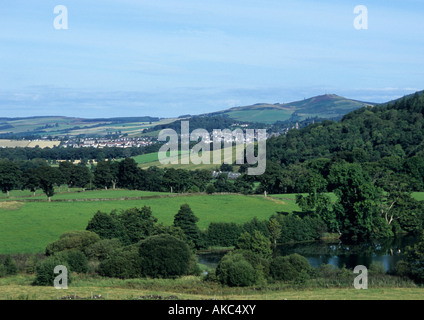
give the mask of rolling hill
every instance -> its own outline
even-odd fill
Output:
[[[283,104],[272,104],[262,103],[241,107],[237,107],[208,114],[213,116],[222,115],[238,121],[260,122],[269,124],[278,121],[286,121],[292,118],[298,121],[310,118],[314,118],[337,119],[350,112],[365,106],[374,105],[376,103],[365,102],[349,99],[333,94],[326,94],[302,100]]]
[[[103,136],[115,133],[126,134],[131,137],[140,135],[146,128],[164,128],[179,119],[173,118],[159,118],[146,116],[142,117],[103,118],[89,119],[59,116],[46,116],[42,117],[32,117],[14,118],[0,117],[0,139],[6,139],[29,136],[36,136],[43,137],[50,136],[57,137],[82,135],[93,136]],[[307,99],[283,104],[274,104],[260,103],[249,106],[237,107],[221,111],[204,114],[198,116],[212,116],[220,118],[222,123],[223,117],[236,121],[253,123],[272,124],[278,121],[301,121],[309,118],[338,119],[350,112],[364,106],[375,104],[345,98],[334,94],[326,94]],[[149,130],[145,134],[156,135],[156,131]]]

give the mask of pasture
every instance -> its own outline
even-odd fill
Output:
[[[288,211],[299,210],[294,201],[283,201],[279,199],[254,195],[249,196],[234,194],[175,194],[122,190],[95,190],[97,191],[73,192],[63,192],[55,195],[52,202],[47,202],[44,196],[23,196],[0,201],[0,254],[9,253],[34,253],[44,251],[47,244],[57,239],[63,232],[73,230],[83,230],[93,215],[99,210],[108,213],[115,209],[120,210],[136,207],[150,206],[159,223],[166,225],[171,225],[175,215],[182,204],[188,203],[199,220],[198,225],[200,229],[206,229],[211,222],[229,222],[244,223],[256,217],[261,220],[266,219],[280,211]]]

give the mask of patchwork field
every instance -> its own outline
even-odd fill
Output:
[[[134,157],[133,158],[137,163],[140,168],[145,169],[152,166],[161,167],[159,168],[171,167],[177,169],[195,170],[200,169],[198,170],[206,169],[211,170],[218,169],[222,163],[234,163],[236,159],[237,155],[237,149],[235,146],[226,148],[219,150],[214,151],[211,144],[211,150],[200,154],[195,156],[201,157],[205,157],[205,159],[209,159],[209,163],[196,164],[192,162],[193,156],[186,152],[179,151],[178,155],[178,159],[175,157],[170,157],[170,161],[174,161],[178,160],[178,164],[162,164],[159,160],[159,152],[146,154]],[[219,157],[219,155],[221,160],[217,163],[214,163],[214,159]],[[234,166],[237,171],[238,166]]]

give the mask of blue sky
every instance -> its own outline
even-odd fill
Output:
[[[424,89],[424,2],[416,0],[392,1],[345,1],[217,0],[211,1],[189,0],[119,0],[83,0],[3,0],[0,6],[0,117],[55,115],[87,117],[143,116],[147,115],[163,117],[203,113],[262,102],[279,103],[294,101],[325,93],[332,93],[355,99],[374,102],[383,102]],[[53,11],[56,5],[64,5],[68,10],[68,30],[56,30],[52,24],[56,16]],[[358,4],[368,7],[368,30],[355,30],[353,22],[355,18],[354,9]]]

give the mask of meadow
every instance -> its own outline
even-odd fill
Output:
[[[0,254],[13,253],[30,253],[43,252],[47,244],[57,239],[63,232],[73,230],[83,230],[93,215],[99,210],[108,213],[115,209],[120,210],[136,207],[150,206],[159,223],[166,225],[171,225],[175,215],[182,204],[188,203],[199,220],[198,225],[200,229],[206,229],[211,222],[229,222],[244,223],[256,217],[260,220],[266,219],[280,211],[291,211],[299,209],[294,201],[283,201],[279,199],[257,195],[219,194],[208,195],[204,194],[174,194],[153,192],[122,190],[96,190],[81,192],[62,192],[55,195],[52,202],[47,202],[45,197],[38,194],[34,197],[30,195],[13,196],[17,194],[13,192],[8,200],[3,197],[0,203]]]
[[[208,195],[199,193],[183,194],[116,189],[83,191],[79,189],[71,189],[69,193],[65,187],[59,188],[50,203],[39,190],[34,196],[30,191],[13,190],[9,198],[4,194],[0,194],[0,254],[17,253],[32,253],[43,252],[47,244],[57,239],[63,232],[73,230],[83,230],[93,215],[99,210],[108,213],[115,209],[119,211],[135,207],[149,206],[160,224],[171,225],[175,215],[182,204],[189,204],[195,215],[199,218],[198,225],[200,229],[205,230],[211,222],[233,222],[242,224],[256,217],[260,220],[267,220],[270,216],[279,212],[292,212],[300,210],[295,201],[296,194],[283,194],[266,196],[260,195],[223,194]],[[424,200],[424,192],[417,192],[412,195],[419,200]],[[331,199],[335,200],[334,194],[330,194]]]
[[[339,286],[328,286],[312,281],[307,285],[297,285],[278,282],[256,287],[232,287],[222,286],[216,283],[205,281],[199,276],[186,276],[175,279],[149,279],[145,278],[124,280],[120,279],[105,278],[89,275],[74,275],[68,289],[58,290],[51,286],[32,286],[34,275],[20,274],[0,279],[0,300],[43,300],[76,299],[133,300],[153,300],[158,298],[176,300],[272,300],[276,301],[289,300],[424,300],[424,289],[408,281],[390,280],[371,281],[368,290],[356,290],[350,283]],[[355,276],[352,272],[352,281]]]

